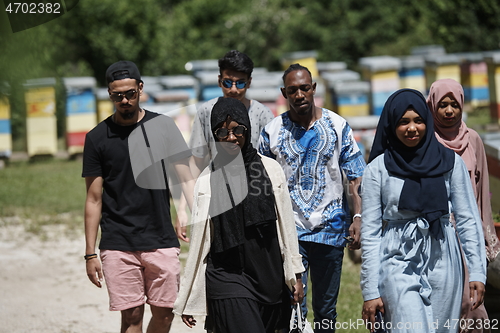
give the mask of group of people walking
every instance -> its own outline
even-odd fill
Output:
[[[175,312],[189,328],[197,324],[195,316],[205,316],[205,330],[216,333],[249,332],[288,332],[292,306],[300,306],[307,315],[306,296],[310,288],[315,332],[335,332],[344,247],[362,250],[361,287],[364,300],[362,316],[369,330],[381,329],[380,316],[387,332],[459,332],[458,320],[468,318],[468,331],[489,332],[488,317],[483,305],[487,261],[495,261],[500,245],[493,228],[485,152],[478,134],[462,122],[463,90],[457,82],[447,79],[433,83],[427,101],[419,91],[401,88],[387,100],[379,121],[367,165],[347,121],[330,110],[315,106],[316,85],[308,68],[293,63],[284,73],[281,91],[290,109],[275,118],[267,107],[246,97],[254,64],[246,54],[232,50],[219,60],[219,84],[225,96],[204,103],[196,113],[189,148],[172,119],[140,108],[139,101],[144,86],[137,67],[129,60],[111,64],[106,73],[109,94],[117,111],[86,135],[82,173],[88,187],[85,207],[86,263],[88,278],[100,288],[105,278],[110,298],[110,309],[122,312],[121,332],[141,332],[145,302],[151,305],[152,318],[146,332],[168,332]],[[172,174],[179,181],[183,194],[175,227],[171,224],[169,198]],[[180,273],[178,238],[191,243],[182,278]],[[95,253],[99,227],[101,231],[100,254]],[[186,203],[192,212],[189,224],[184,209]]]

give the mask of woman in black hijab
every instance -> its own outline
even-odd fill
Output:
[[[376,312],[385,314],[385,324],[388,331],[407,332],[453,332],[458,330],[461,301],[461,287],[463,283],[463,271],[457,233],[463,246],[467,264],[471,273],[469,284],[476,308],[483,302],[485,275],[485,256],[481,223],[466,168],[460,157],[440,144],[434,136],[433,118],[422,94],[413,89],[402,89],[390,96],[381,114],[368,164],[363,178],[362,189],[363,217],[361,235],[362,258],[361,277],[362,294],[364,299],[363,317],[374,329]],[[452,222],[452,212],[456,222],[456,230]]]
[[[212,131],[217,144],[217,155],[200,177],[195,188],[195,202],[193,208],[193,223],[190,250],[178,300],[174,308],[175,313],[183,315],[183,321],[190,327],[196,323],[192,315],[207,315],[206,329],[216,332],[233,332],[266,333],[287,327],[290,319],[290,295],[293,294],[292,302],[300,302],[304,296],[300,276],[304,269],[301,262],[291,204],[284,174],[276,161],[259,155],[250,142],[251,125],[246,108],[240,101],[230,98],[220,98],[213,108],[211,116]]]

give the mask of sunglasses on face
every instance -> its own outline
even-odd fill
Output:
[[[122,93],[111,93],[110,95],[110,99],[113,101],[118,103],[122,101],[124,96],[127,100],[133,100],[137,98],[137,90],[129,90],[129,91]]]
[[[285,88],[287,95],[292,95],[296,93],[299,89],[303,92],[307,92],[312,89],[312,85],[308,84],[303,84],[305,85],[295,86],[289,86]]]
[[[214,133],[217,138],[220,139],[226,139],[230,134],[231,132],[234,136],[238,137],[242,137],[247,129],[246,127],[242,125],[238,125],[232,129],[222,128],[217,129]]]
[[[220,80],[221,83],[224,88],[228,88],[228,89],[232,88],[233,84],[235,84],[237,89],[242,89],[246,87],[248,82],[243,80],[233,81],[229,79]]]

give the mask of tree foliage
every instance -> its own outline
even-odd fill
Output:
[[[408,55],[412,47],[431,44],[442,44],[449,53],[491,50],[500,48],[500,2],[492,0],[423,0],[418,2],[409,0],[313,0],[309,1],[287,0],[253,0],[245,2],[233,0],[134,0],[84,0],[69,12],[56,20],[19,33],[0,35],[0,80],[14,81],[31,77],[93,75],[102,83],[105,70],[110,63],[122,59],[134,60],[145,75],[185,74],[184,66],[189,60],[218,58],[230,49],[238,49],[250,55],[256,64],[272,70],[280,70],[280,59],[284,53],[302,50],[317,50],[321,61],[345,61],[351,66],[356,65],[360,57],[379,55]]]
[[[402,0],[252,0],[248,1],[224,0],[85,0],[80,2],[70,11],[53,21],[14,34],[9,31],[6,20],[0,21],[0,82],[8,81],[11,89],[13,136],[21,136],[24,117],[23,91],[22,84],[26,79],[44,77],[93,76],[104,86],[104,71],[113,62],[123,59],[135,61],[143,74],[152,76],[187,73],[184,67],[186,62],[199,59],[217,59],[230,49],[237,49],[248,54],[257,66],[273,70],[281,70],[280,60],[284,53],[316,49],[319,61],[344,61],[354,70],[360,57],[383,55],[408,55],[415,46],[441,44],[450,53],[495,50],[500,48],[500,2],[493,0],[424,0],[420,1]]]

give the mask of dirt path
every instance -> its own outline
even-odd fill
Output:
[[[58,333],[119,332],[120,313],[108,311],[108,296],[105,287],[100,289],[91,284],[86,275],[82,252],[84,248],[84,240],[83,235],[64,236],[65,232],[61,226],[51,226],[47,228],[47,236],[42,238],[25,232],[22,225],[0,225],[0,260],[1,264],[0,275],[0,332],[19,333]],[[204,332],[202,318],[197,318],[199,325],[193,329],[187,328],[177,316],[170,332],[177,333],[193,333]],[[145,318],[145,327],[149,321],[150,314],[147,310]]]

